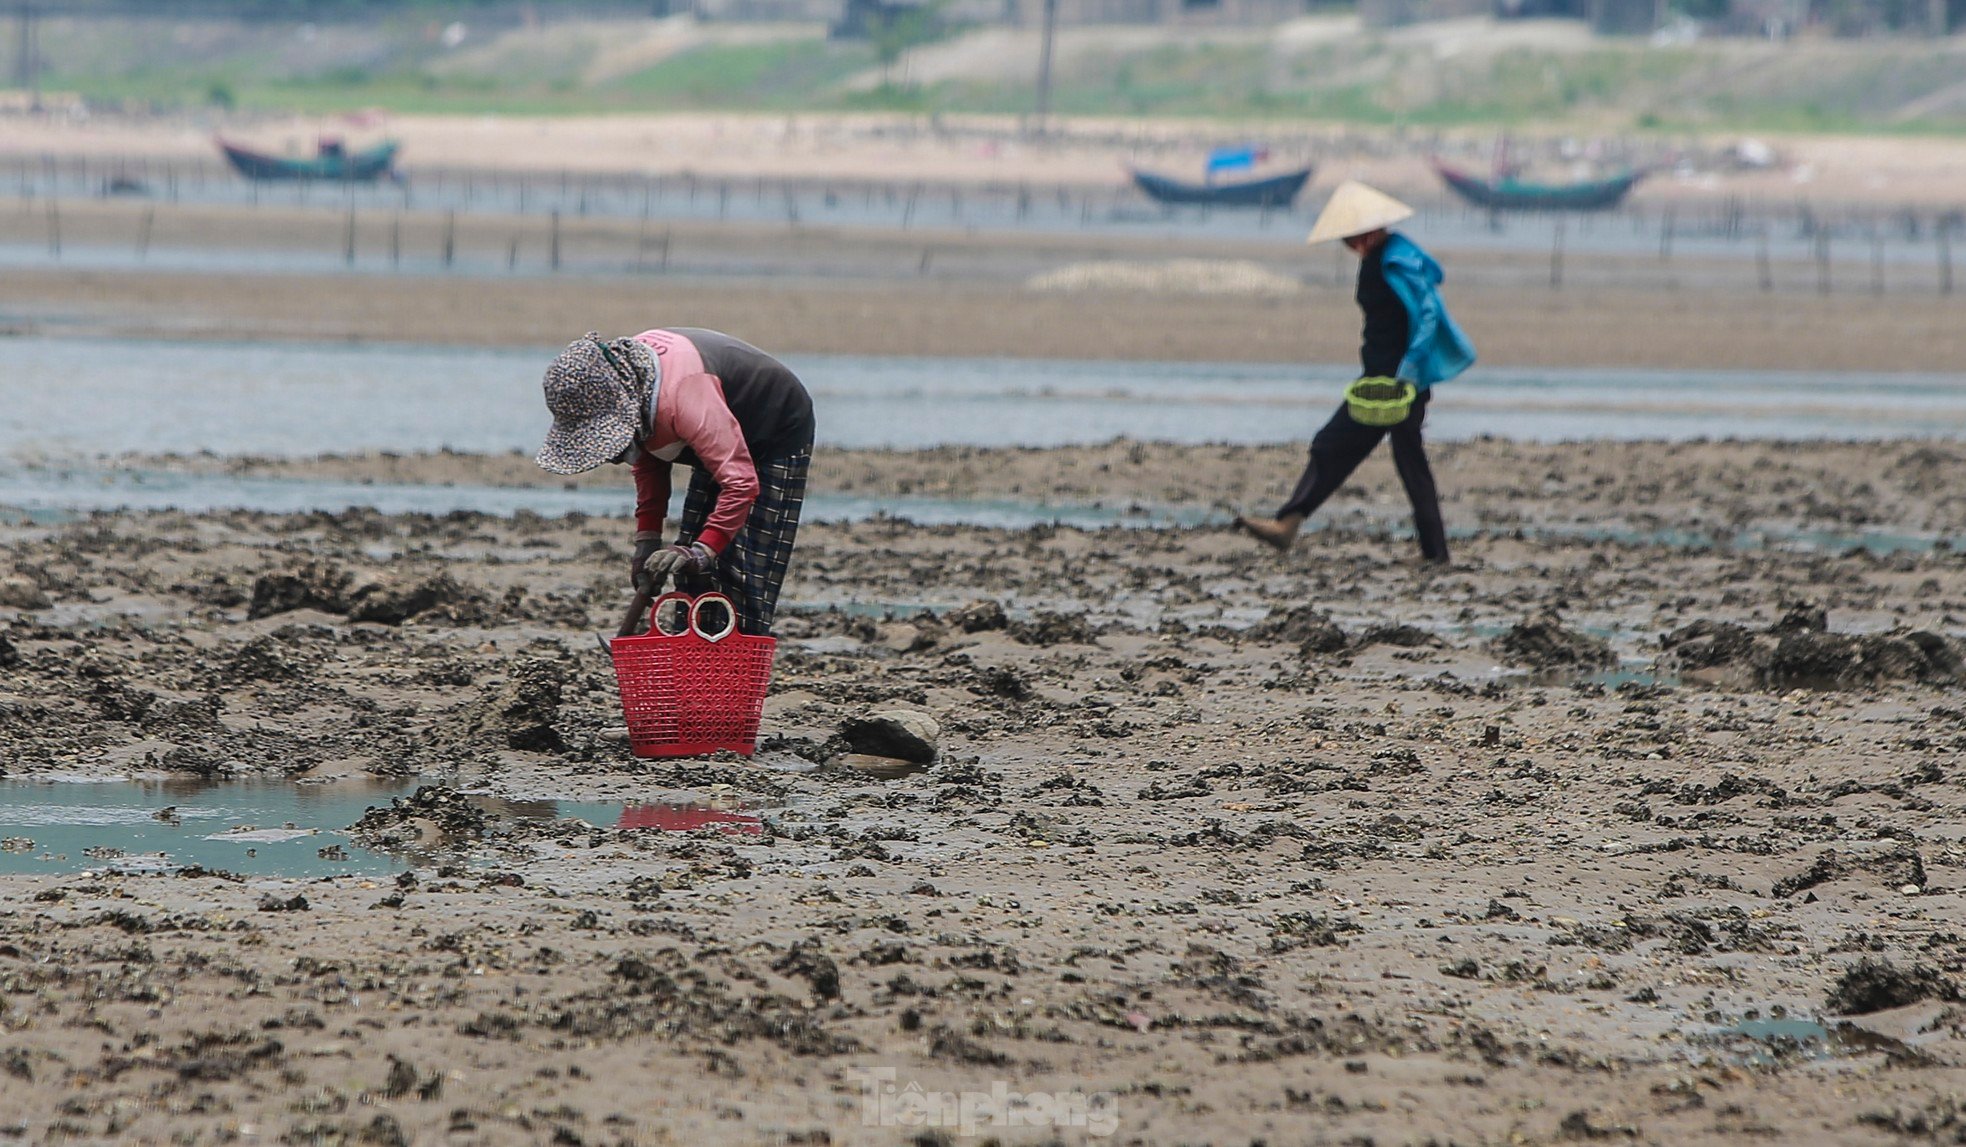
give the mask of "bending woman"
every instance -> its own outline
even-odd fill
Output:
[[[657,329],[605,342],[593,333],[569,345],[547,369],[543,383],[546,404],[555,419],[535,462],[552,473],[578,474],[608,462],[631,464],[637,496],[631,582],[652,594],[671,578],[687,593],[721,590],[733,600],[741,633],[768,637],[793,547],[809,469],[814,430],[812,400],[796,375],[770,355],[731,336],[701,328]],[[677,461],[693,470],[674,544],[660,542],[671,491],[671,468]]]

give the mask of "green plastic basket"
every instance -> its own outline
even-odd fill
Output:
[[[1381,427],[1397,425],[1407,418],[1417,394],[1414,384],[1385,377],[1363,377],[1349,384],[1344,393],[1348,411],[1353,420],[1364,425]]]

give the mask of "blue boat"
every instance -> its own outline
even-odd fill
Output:
[[[1434,167],[1447,186],[1471,204],[1495,211],[1593,211],[1614,209],[1646,174],[1641,170],[1630,171],[1600,180],[1567,184],[1547,184],[1524,181],[1511,176],[1484,179],[1436,160]]]
[[[338,140],[324,140],[317,146],[317,155],[307,158],[285,157],[259,152],[218,139],[218,143],[227,158],[243,176],[255,180],[354,182],[371,182],[386,174],[394,175],[392,168],[399,146],[394,140],[386,140],[369,148],[351,152]]]
[[[1289,208],[1312,175],[1313,167],[1306,167],[1271,176],[1236,182],[1194,182],[1179,180],[1145,171],[1129,168],[1129,174],[1141,191],[1157,202],[1168,205],[1250,208]]]

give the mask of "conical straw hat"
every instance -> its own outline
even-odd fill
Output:
[[[1413,215],[1412,208],[1356,180],[1348,180],[1336,188],[1318,217],[1306,241],[1312,244],[1359,235],[1392,225]]]

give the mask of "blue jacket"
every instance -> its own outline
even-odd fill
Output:
[[[1382,259],[1386,280],[1407,310],[1409,335],[1407,349],[1398,371],[1398,377],[1412,382],[1422,392],[1438,382],[1449,381],[1464,372],[1476,359],[1475,347],[1445,309],[1438,290],[1444,275],[1438,263],[1413,241],[1395,232],[1387,239]]]

